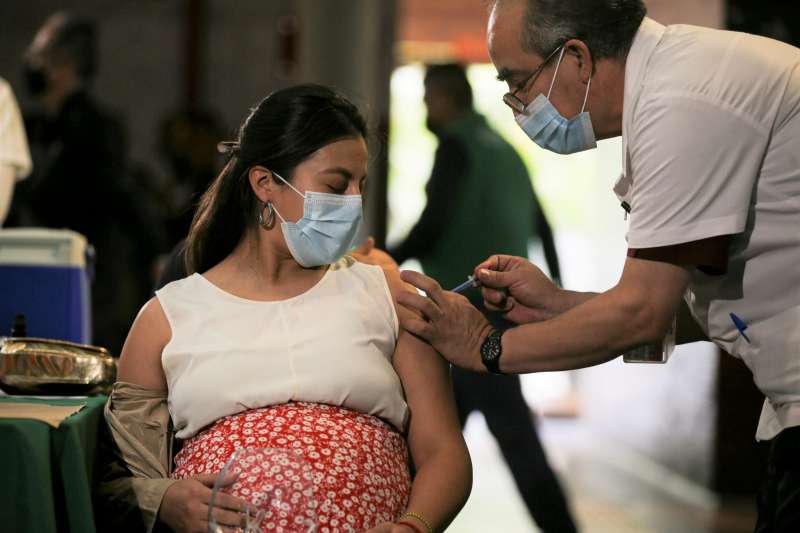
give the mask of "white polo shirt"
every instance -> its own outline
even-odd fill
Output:
[[[32,167],[31,158],[23,124],[18,106],[10,87],[4,79],[0,78],[0,165],[11,166],[17,179],[22,179],[28,176]]]
[[[631,206],[628,239],[630,248],[639,249],[679,244],[722,235],[733,235],[726,275],[709,276],[694,268],[686,298],[693,314],[710,339],[731,354],[741,358],[753,373],[756,384],[767,397],[755,437],[769,440],[785,428],[800,425],[800,50],[787,44],[756,36],[684,25],[664,26],[645,18],[627,57],[623,117],[623,176],[614,188],[617,195]],[[748,343],[736,328],[729,314],[734,313],[747,324]]]

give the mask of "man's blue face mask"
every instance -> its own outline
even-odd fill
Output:
[[[349,195],[329,194],[309,191],[302,193],[277,174],[272,173],[304,199],[303,217],[296,222],[287,222],[275,208],[275,212],[282,221],[281,228],[290,253],[299,264],[305,267],[312,267],[333,263],[345,255],[355,243],[362,220],[362,195]]]
[[[567,119],[561,115],[549,100],[564,53],[564,48],[562,48],[551,84],[547,96],[540,94],[520,113],[516,117],[516,121],[530,139],[543,148],[559,154],[571,154],[591,149],[596,148],[596,140],[589,113],[585,109],[591,83],[590,77],[581,111],[575,118]]]

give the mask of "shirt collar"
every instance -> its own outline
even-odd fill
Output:
[[[623,153],[623,171],[627,174],[628,159],[627,152],[627,139],[632,123],[633,112],[640,94],[649,61],[667,27],[645,16],[638,30],[630,49],[626,60],[624,88],[622,135]]]

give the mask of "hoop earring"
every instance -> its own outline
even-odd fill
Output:
[[[261,227],[268,230],[272,228],[274,224],[275,216],[275,212],[274,208],[270,202],[266,202],[263,208],[259,210],[258,217],[258,222]],[[268,214],[266,222],[264,219],[264,209],[268,210]]]

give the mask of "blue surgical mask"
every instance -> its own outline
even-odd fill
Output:
[[[517,123],[536,144],[543,148],[559,154],[571,154],[591,149],[596,148],[596,140],[589,113],[585,109],[591,83],[591,77],[587,85],[586,94],[581,111],[575,118],[567,119],[562,116],[549,100],[564,53],[562,49],[547,96],[540,94],[526,107],[524,111],[516,116]]]
[[[272,173],[298,194],[304,198],[303,215],[297,222],[287,222],[275,208],[275,212],[282,221],[281,228],[290,252],[299,264],[307,268],[334,263],[346,254],[354,246],[362,220],[362,195],[346,195],[330,194],[307,191],[304,195],[276,173]]]

